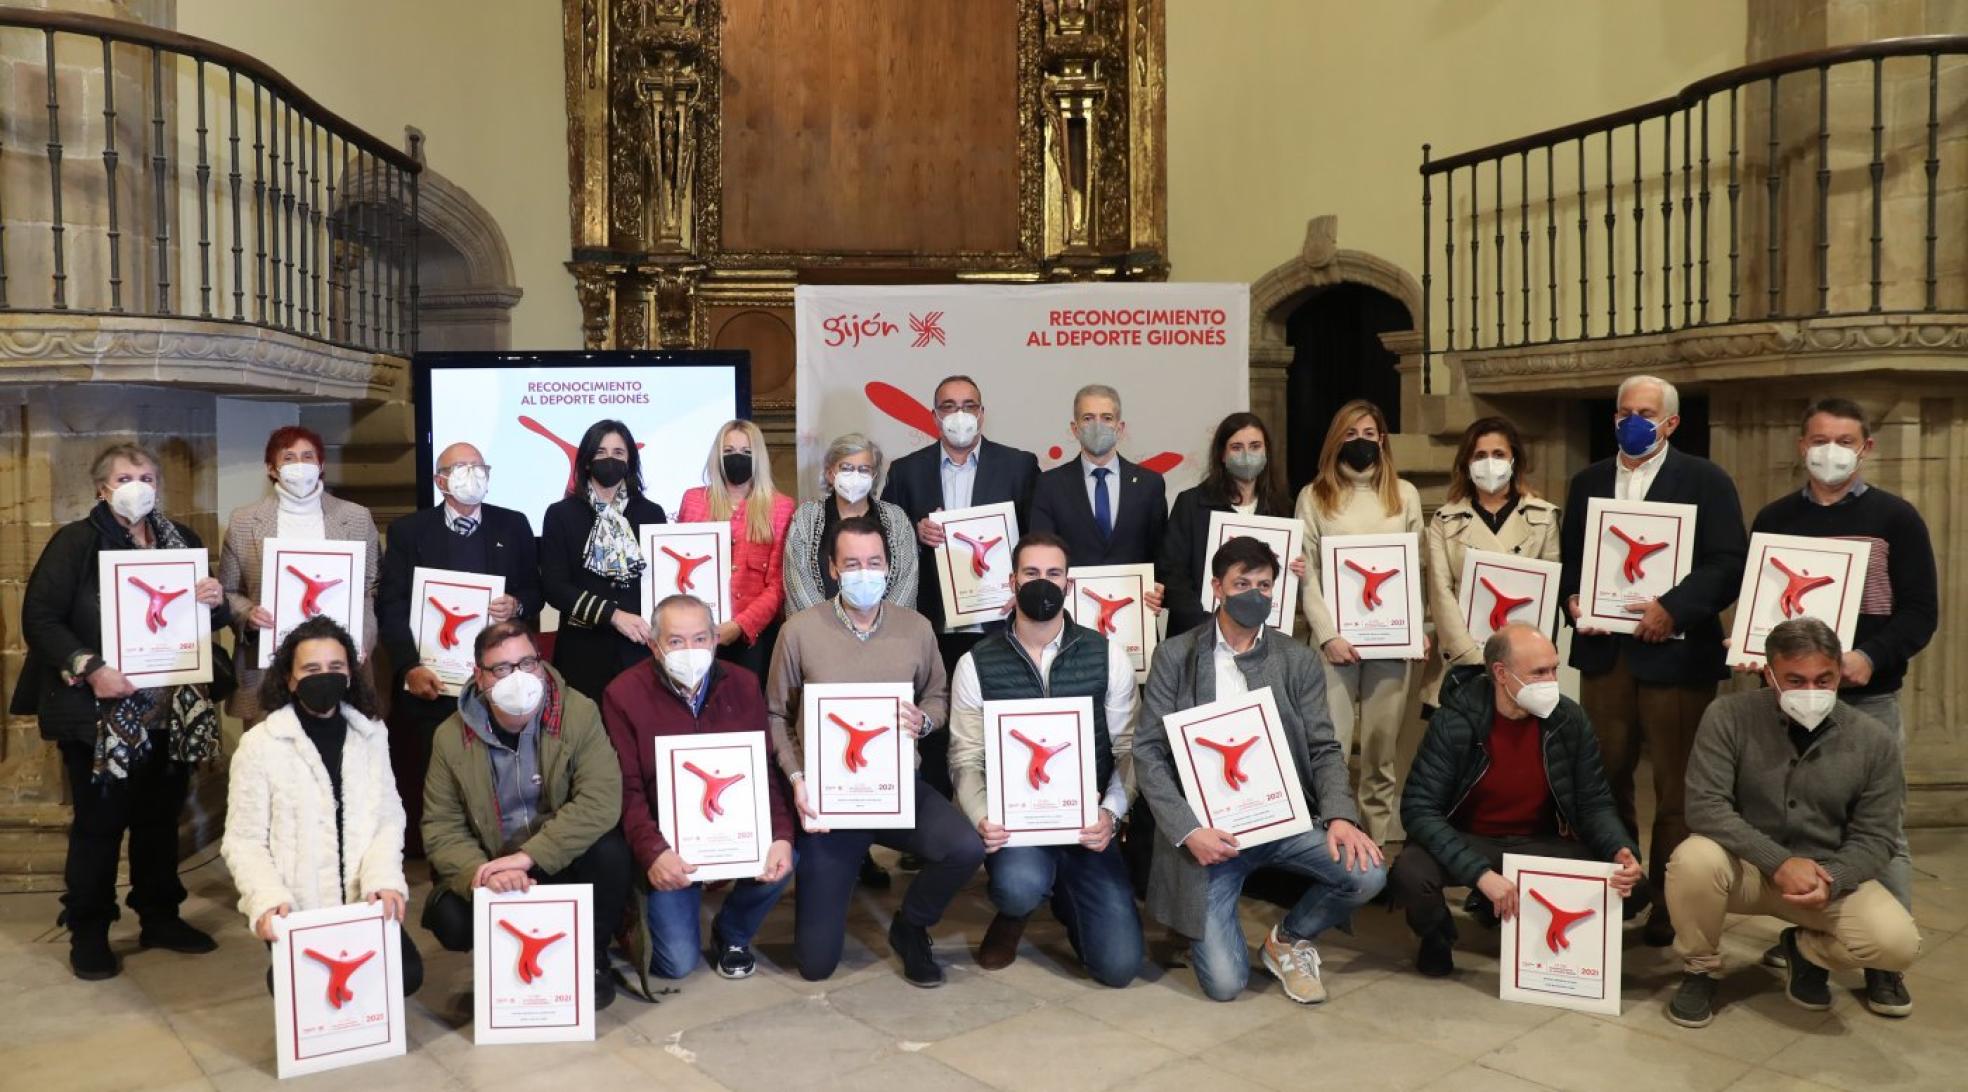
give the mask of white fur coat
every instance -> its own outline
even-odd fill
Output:
[[[408,895],[402,860],[406,818],[390,767],[386,726],[344,705],[341,710],[349,730],[342,754],[343,834],[338,866],[334,793],[328,773],[290,704],[245,733],[230,766],[228,810],[221,851],[240,894],[239,908],[252,926],[268,911],[285,903],[298,912],[358,902],[383,889]]]

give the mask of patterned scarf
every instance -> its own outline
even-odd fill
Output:
[[[217,752],[220,725],[218,714],[201,684],[142,689],[126,699],[98,700],[98,729],[93,758],[93,777],[99,781],[126,779],[132,767],[149,757],[157,730],[165,732],[167,757],[173,762],[200,763]],[[174,523],[155,510],[146,517],[155,549],[182,549],[188,546]],[[135,547],[134,539],[107,514],[106,506],[99,506],[98,528],[110,549]]]
[[[624,514],[629,500],[628,490],[619,488],[612,501],[600,501],[590,486],[587,497],[595,513],[595,520],[585,545],[585,569],[618,584],[629,584],[639,579],[646,567],[634,529]]]

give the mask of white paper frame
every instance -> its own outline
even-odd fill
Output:
[[[655,604],[674,594],[687,594],[707,604],[717,625],[730,621],[735,613],[731,594],[732,550],[731,528],[728,522],[645,524],[640,530],[640,546],[647,566],[640,581],[640,614],[653,623]],[[680,575],[684,564],[692,561],[690,588],[681,587]]]
[[[1299,580],[1290,567],[1293,560],[1302,556],[1305,538],[1304,523],[1294,517],[1275,517],[1213,511],[1210,518],[1204,560],[1200,576],[1202,608],[1207,612],[1214,612],[1217,602],[1210,576],[1216,551],[1224,542],[1236,537],[1253,537],[1265,542],[1277,554],[1281,570],[1272,598],[1272,612],[1266,623],[1288,636],[1293,632],[1299,597]]]
[[[1182,789],[1199,824],[1233,834],[1244,849],[1314,830],[1312,817],[1271,689],[1266,686],[1250,693],[1166,715],[1163,723],[1172,747]],[[1233,786],[1229,775],[1233,767],[1223,753],[1201,741],[1233,745],[1248,737],[1234,768],[1244,777]]]
[[[1411,532],[1326,536],[1321,539],[1321,594],[1338,636],[1348,641],[1362,660],[1411,660],[1421,658],[1424,650],[1423,601],[1421,595],[1419,535]],[[1363,569],[1376,575],[1393,572],[1372,589],[1371,602]]]
[[[491,601],[505,594],[505,576],[423,567],[414,568],[411,603],[411,628],[418,647],[421,666],[430,669],[438,678],[443,695],[458,697],[476,669],[474,643],[477,636],[490,622]],[[474,615],[467,621],[459,623],[453,631],[454,645],[445,649],[441,640],[447,620],[446,610],[455,615]]]
[[[1815,617],[1831,627],[1847,650],[1852,647],[1869,568],[1872,548],[1870,541],[1759,533],[1752,535],[1731,633],[1730,662],[1761,668],[1766,663],[1765,642],[1770,629],[1791,617]],[[1814,584],[1794,597],[1785,596],[1794,580],[1776,568],[1779,562],[1801,578],[1830,578],[1829,584]]]
[[[296,911],[275,919],[275,940],[270,952],[273,971],[277,1076],[283,1079],[404,1055],[407,1048],[404,1020],[400,923],[384,918],[381,903],[361,903],[310,911]],[[336,960],[347,960],[351,952],[369,951],[375,954],[347,975],[343,983],[348,996],[336,1007],[328,999],[333,973],[329,966],[306,953],[312,950]],[[342,1026],[329,1031],[324,1020]]]
[[[1081,831],[1096,821],[1103,787],[1096,783],[1096,738],[1091,697],[985,701],[983,707],[988,820],[1007,829],[1007,846],[1079,845]],[[1034,744],[1048,749],[1071,748],[1072,757],[1059,750],[1041,758],[1031,749]]]
[[[1617,864],[1505,853],[1503,876],[1518,888],[1518,915],[1502,926],[1498,997],[1503,1000],[1616,1016],[1621,1009],[1623,899],[1609,884]],[[1554,913],[1545,903],[1564,912],[1592,911],[1571,926],[1554,929]],[[1554,952],[1550,937],[1562,938]]]
[[[654,768],[657,772],[659,831],[685,863],[697,867],[691,878],[696,882],[756,878],[764,871],[771,842],[770,785],[764,732],[760,731],[656,736],[654,740]],[[717,786],[731,776],[739,780]]]
[[[1596,496],[1588,501],[1581,574],[1579,626],[1617,633],[1634,633],[1641,615],[1625,609],[1628,605],[1640,605],[1672,590],[1692,569],[1698,507],[1690,504],[1615,500]],[[1625,564],[1632,551],[1614,533],[1615,528],[1640,544],[1667,543],[1666,548],[1642,560],[1630,571]]]
[[[301,608],[306,592],[300,579],[286,570],[291,565],[311,579],[340,581],[316,597],[317,612],[331,617],[348,632],[357,649],[364,648],[367,592],[366,545],[365,541],[284,539],[276,537],[262,540],[261,604],[275,616],[272,630],[253,629],[259,640],[257,666],[262,669],[270,667],[277,649],[289,632],[309,617]]]
[[[1021,535],[1015,507],[1010,501],[930,513],[929,518],[944,528],[946,542],[934,550],[933,561],[937,567],[946,631],[1003,619],[1013,599],[1011,555]],[[959,534],[987,546],[981,558],[987,570],[980,576],[972,565],[974,548],[959,538]]]
[[[1503,626],[1492,623],[1504,601],[1499,596],[1530,601],[1504,611],[1503,624],[1529,623],[1556,642],[1557,615],[1562,563],[1491,551],[1465,550],[1458,591],[1459,610],[1470,639],[1479,645]]]
[[[1122,645],[1134,670],[1137,684],[1145,680],[1158,639],[1157,616],[1146,609],[1146,598],[1156,585],[1153,564],[1070,567],[1068,571],[1069,608],[1075,621]],[[1114,608],[1105,620],[1112,632],[1102,629],[1103,613],[1107,612],[1095,596],[1110,602],[1128,600],[1126,605]]]
[[[212,682],[211,608],[197,602],[195,584],[209,576],[209,555],[201,548],[102,551],[99,557],[99,603],[102,660],[140,688]],[[136,580],[161,593],[174,593],[154,618],[162,627],[152,632],[151,595],[131,582]]]
[[[802,735],[807,802],[818,815],[818,824],[828,829],[914,829],[915,823],[916,742],[901,728],[901,706],[916,700],[912,683],[807,683],[802,688]],[[869,763],[850,772],[845,766],[850,737],[832,718],[836,716],[864,731],[884,726],[889,730],[868,740],[859,753]]]
[[[483,886],[473,890],[474,1042],[478,1045],[591,1041],[595,1038],[593,898],[592,884],[537,884],[524,893],[496,893]],[[521,980],[525,952],[522,940],[505,925],[536,938],[563,935],[534,953],[533,964],[541,974],[530,983]]]

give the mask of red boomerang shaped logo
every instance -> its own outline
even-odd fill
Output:
[[[1364,580],[1361,596],[1363,608],[1369,611],[1375,610],[1384,604],[1379,592],[1381,585],[1401,571],[1397,568],[1391,568],[1385,571],[1377,571],[1364,568],[1352,560],[1346,560],[1345,566],[1360,574]]]
[[[376,954],[372,949],[353,959],[335,959],[313,949],[306,949],[302,954],[323,964],[329,972],[327,999],[332,1008],[339,1009],[344,1003],[353,1001],[356,997],[347,984],[352,974]]]
[[[148,595],[149,602],[145,618],[146,624],[150,632],[157,633],[165,627],[166,623],[163,613],[167,605],[177,598],[185,594],[190,589],[179,589],[172,591],[163,590],[152,587],[136,576],[128,576],[126,581]]]
[[[1224,743],[1198,737],[1196,743],[1218,753],[1223,758],[1223,773],[1226,783],[1230,789],[1237,790],[1251,778],[1241,770],[1241,762],[1244,756],[1259,738],[1254,736],[1240,744]]]
[[[1134,602],[1133,596],[1110,600],[1089,589],[1082,589],[1082,594],[1098,606],[1097,631],[1106,635],[1111,635],[1117,632],[1116,616],[1118,612]]]
[[[1488,615],[1489,625],[1492,631],[1500,630],[1507,624],[1510,613],[1534,601],[1535,596],[1515,597],[1507,596],[1486,577],[1479,579],[1479,583],[1494,596],[1494,603]]]
[[[301,581],[305,589],[300,606],[304,618],[310,618],[322,613],[322,608],[318,600],[320,595],[344,582],[341,578],[326,580],[317,580],[306,575],[292,565],[287,565],[286,571]]]
[[[961,532],[953,532],[952,536],[970,548],[971,554],[971,567],[975,576],[982,578],[990,568],[986,558],[993,548],[1005,540],[1001,537],[980,540]]]
[[[517,423],[526,429],[548,440],[561,450],[567,459],[569,465],[566,492],[571,495],[577,486],[576,467],[578,450],[577,445],[570,443],[553,433],[547,426],[524,414],[517,416]],[[635,446],[641,451],[646,445],[639,441]]]
[[[855,772],[867,767],[870,763],[864,752],[868,743],[890,729],[886,726],[870,729],[858,729],[850,725],[837,714],[829,713],[827,718],[846,732],[849,738],[844,751],[844,765],[849,772]]]
[[[545,975],[539,963],[539,956],[547,947],[565,936],[565,932],[543,937],[525,935],[508,920],[500,920],[498,924],[518,940],[521,946],[517,964],[517,973],[523,983],[531,983]]]
[[[1812,577],[1807,570],[1801,572],[1793,571],[1779,558],[1770,556],[1770,564],[1788,578],[1787,587],[1780,597],[1780,610],[1785,618],[1803,616],[1807,612],[1800,601],[1804,595],[1819,588],[1834,583],[1834,577],[1827,575]]]
[[[438,636],[440,648],[448,650],[454,648],[460,643],[459,628],[462,624],[480,616],[477,612],[466,614],[453,612],[433,596],[427,597],[429,604],[437,610],[444,620]]]
[[[701,812],[707,821],[715,821],[716,817],[725,814],[720,802],[722,794],[730,787],[743,779],[747,775],[740,773],[721,777],[703,770],[693,762],[685,761],[682,768],[703,780],[704,784],[704,791],[701,803]]]
[[[1647,543],[1642,539],[1638,541],[1616,526],[1609,526],[1610,533],[1628,545],[1628,553],[1621,568],[1623,578],[1629,583],[1636,583],[1644,577],[1644,562],[1652,555],[1667,548],[1668,542]]]
[[[1595,910],[1589,908],[1577,911],[1567,911],[1559,909],[1534,888],[1529,894],[1552,914],[1552,918],[1546,933],[1546,943],[1553,955],[1569,947],[1569,941],[1565,934],[1573,926],[1594,914]]]
[[[1052,757],[1062,752],[1071,746],[1070,740],[1050,747],[1029,738],[1018,730],[1014,729],[1008,733],[1012,738],[1025,745],[1030,751],[1027,772],[1028,782],[1034,790],[1040,789],[1042,784],[1049,783],[1050,779],[1046,771],[1046,767]]]
[[[690,592],[694,590],[694,574],[696,569],[711,559],[711,555],[696,557],[680,554],[666,546],[660,548],[663,553],[675,561],[678,566],[676,585],[679,592]]]

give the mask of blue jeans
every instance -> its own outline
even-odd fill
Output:
[[[1006,847],[986,857],[990,899],[999,912],[1015,919],[1029,916],[1050,893],[1055,916],[1066,929],[1071,946],[1090,976],[1103,985],[1122,989],[1136,977],[1144,957],[1142,927],[1132,894],[1127,866],[1116,841],[1097,854],[1079,845]]]
[[[695,883],[675,891],[649,891],[646,902],[646,915],[652,939],[651,972],[664,979],[680,979],[690,974],[704,957],[699,921],[704,885]],[[734,881],[712,923],[713,942],[720,950],[727,946],[749,947],[762,922],[792,881],[793,871],[789,868],[785,876],[770,884],[752,880]]]
[[[1325,827],[1317,826],[1312,832],[1242,850],[1237,856],[1209,867],[1205,935],[1192,943],[1190,958],[1203,992],[1215,1001],[1234,1000],[1249,981],[1250,967],[1249,951],[1237,913],[1238,903],[1246,878],[1259,867],[1275,867],[1311,878],[1314,882],[1281,922],[1280,931],[1295,938],[1314,939],[1330,927],[1347,925],[1354,910],[1370,901],[1384,886],[1388,875],[1384,864],[1370,865],[1366,871],[1349,870],[1328,852]]]

